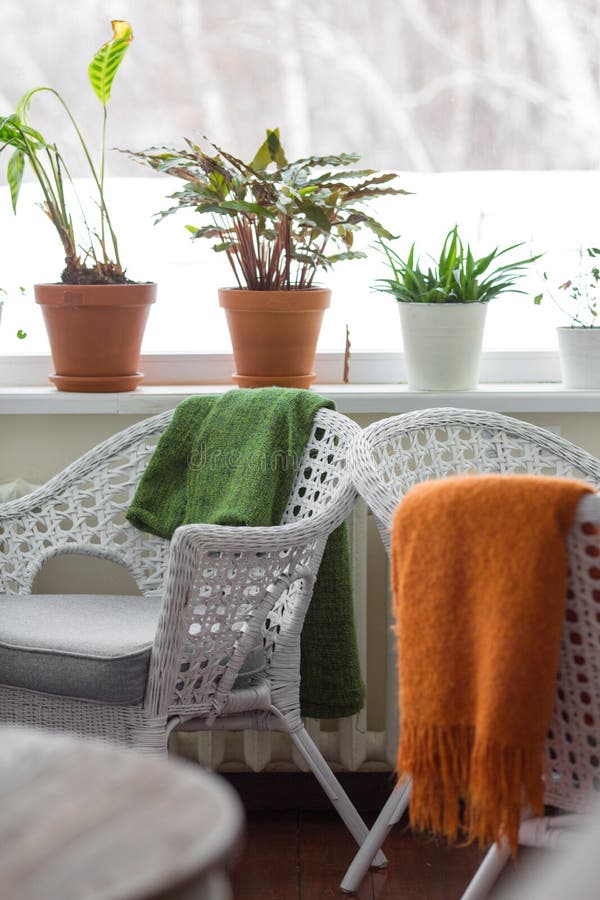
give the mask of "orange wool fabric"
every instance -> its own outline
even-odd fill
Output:
[[[578,500],[592,488],[576,480],[524,475],[475,475],[425,482],[410,490],[397,509],[392,528],[392,574],[398,643],[401,738],[398,755],[398,773],[412,776],[410,815],[412,824],[456,838],[461,834],[482,844],[505,838],[516,852],[521,809],[529,807],[534,815],[543,811],[543,747],[552,712],[567,581],[566,537],[573,522]]]

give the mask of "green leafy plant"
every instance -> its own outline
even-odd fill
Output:
[[[214,153],[210,156],[188,138],[183,149],[154,148],[141,152],[126,151],[140,162],[183,181],[183,187],[172,195],[175,205],[157,215],[157,221],[181,209],[190,209],[209,218],[209,222],[201,227],[187,225],[194,239],[205,238],[213,241],[213,250],[226,254],[238,286],[259,290],[274,290],[311,287],[318,269],[329,269],[335,262],[366,256],[364,252],[353,249],[355,233],[364,226],[380,237],[392,239],[392,235],[363,209],[364,205],[376,197],[407,193],[390,184],[397,178],[396,174],[347,168],[360,160],[356,154],[313,156],[288,163],[277,129],[267,130],[267,137],[250,163],[245,163],[211,143]],[[325,252],[331,242],[339,251],[329,255]]]
[[[600,327],[599,314],[600,268],[596,263],[589,263],[589,259],[596,260],[600,255],[600,248],[588,247],[585,252],[580,248],[578,252],[579,260],[578,271],[574,278],[561,283],[557,289],[562,292],[566,302],[556,296],[549,287],[548,292],[554,302],[564,315],[570,319],[570,328],[589,328]],[[540,305],[543,298],[543,293],[539,293],[534,299],[535,305]],[[544,281],[550,281],[547,273],[543,272]]]
[[[101,47],[90,62],[88,70],[89,81],[103,108],[103,117],[99,164],[95,165],[83,136],[69,107],[57,91],[49,87],[36,87],[25,93],[12,114],[0,119],[0,151],[9,148],[13,150],[6,169],[13,209],[15,213],[27,160],[42,190],[44,200],[41,205],[56,229],[63,247],[65,258],[65,268],[62,274],[62,282],[81,284],[123,283],[127,281],[120,259],[117,240],[105,201],[105,170],[107,107],[114,78],[133,36],[131,27],[127,21],[114,20],[112,24],[114,37]],[[99,221],[98,227],[92,228],[89,224],[74,188],[76,202],[80,208],[88,243],[83,247],[77,242],[72,216],[69,210],[65,194],[66,183],[73,184],[68,167],[56,144],[46,139],[28,122],[32,99],[42,93],[49,93],[56,99],[68,117],[76,133],[97,190]]]
[[[406,260],[380,238],[379,244],[392,277],[377,279],[374,286],[376,290],[391,294],[400,302],[423,303],[461,303],[488,302],[498,295],[514,288],[514,284],[524,273],[527,266],[540,257],[536,256],[497,266],[499,258],[523,245],[522,243],[509,246],[501,250],[497,247],[485,256],[476,260],[469,245],[464,246],[456,225],[446,235],[438,260],[433,259],[433,266],[422,269],[413,244]]]

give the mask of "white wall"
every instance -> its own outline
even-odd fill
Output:
[[[34,483],[42,483],[104,439],[140,420],[144,416],[102,415],[0,415],[0,483],[16,480],[17,476]],[[562,435],[600,458],[600,411],[596,414],[513,414],[507,410],[508,414],[544,427],[558,426]],[[379,413],[352,416],[362,427],[381,417]]]

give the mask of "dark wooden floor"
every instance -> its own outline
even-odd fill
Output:
[[[327,808],[281,809],[290,803],[290,794],[267,780],[264,784],[263,804],[274,808],[260,809],[260,801],[253,790],[245,791],[243,781],[241,793],[247,808],[247,828],[244,854],[232,875],[235,900],[329,900],[343,897],[339,884],[356,850],[356,846],[338,816]],[[482,858],[482,851],[474,847],[449,848],[443,842],[410,833],[405,823],[400,823],[392,831],[384,847],[389,863],[387,869],[369,872],[358,894],[358,900],[458,900]],[[306,802],[291,798],[298,806],[323,807],[307,789]],[[374,786],[369,806],[379,803],[378,788]],[[363,811],[367,823],[373,822],[376,813]],[[364,796],[353,796],[357,806],[364,806]],[[511,873],[503,877],[504,887]],[[239,781],[233,784],[240,790]]]
[[[344,897],[338,886],[355,851],[355,844],[335,813],[309,811],[287,812],[249,812],[248,817],[245,853],[233,875],[234,900],[323,900]],[[402,824],[392,831],[384,848],[389,860],[388,869],[368,873],[357,896],[360,900],[458,900],[481,856],[481,852],[473,848],[450,849],[437,842],[415,838]]]

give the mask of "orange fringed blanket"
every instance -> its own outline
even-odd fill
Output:
[[[552,711],[566,589],[567,557],[565,542],[580,497],[592,488],[576,480],[520,475],[484,475],[425,482],[411,489],[398,507],[392,529],[392,570],[398,643],[401,725],[398,772],[413,778],[410,806],[411,823],[456,839],[460,831],[481,844],[505,838],[516,851],[521,809],[529,806],[535,815],[543,809],[543,746]]]

